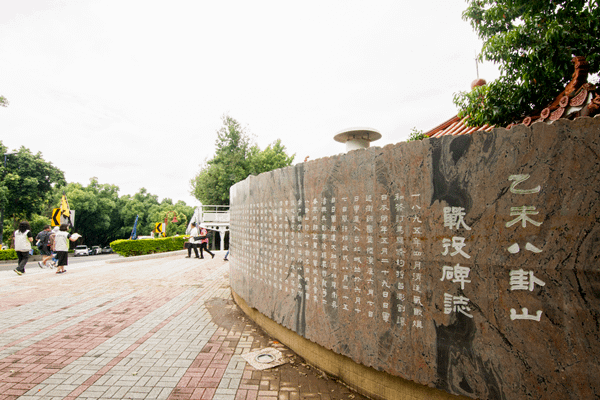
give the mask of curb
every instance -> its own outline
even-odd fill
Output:
[[[128,257],[122,257],[115,259],[107,260],[106,263],[118,263],[134,261],[140,261],[149,259],[153,259],[171,257],[185,255],[187,254],[187,250],[178,250],[176,251],[167,252],[161,253],[156,253],[144,255]],[[216,253],[222,250],[210,250]]]
[[[134,261],[140,261],[150,259],[164,258],[178,255],[187,254],[187,250],[179,250],[177,251],[168,252],[160,253],[156,253],[144,255],[128,257],[120,257],[116,259],[107,260],[106,263],[110,264],[127,262]]]

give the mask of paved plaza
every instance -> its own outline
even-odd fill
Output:
[[[0,271],[0,399],[40,400],[111,399],[291,399],[365,399],[342,384],[305,364],[302,359],[268,336],[241,312],[232,299],[228,281],[229,267],[219,252],[214,259],[189,259],[180,252],[172,256],[160,258],[143,257],[122,262],[93,261],[69,265],[65,274],[57,274],[52,270],[40,269],[34,261],[29,263],[22,277],[11,271]],[[287,364],[260,371],[245,362],[242,354],[273,346],[282,352]]]

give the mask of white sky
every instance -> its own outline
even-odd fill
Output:
[[[456,114],[452,94],[469,89],[470,82],[476,78],[475,55],[482,46],[469,24],[460,17],[467,4],[461,0],[413,1],[391,0],[321,0],[317,1],[179,0],[164,1],[142,0],[0,0],[0,92],[11,104],[0,110],[0,139],[11,150],[26,146],[64,171],[67,181],[88,184],[91,177],[120,187],[120,195],[133,194],[143,187],[153,194],[196,206],[197,202],[190,194],[190,180],[198,173],[201,162],[214,155],[216,132],[221,126],[221,115],[228,113],[254,135],[261,149],[279,138],[298,164],[308,155],[311,160],[345,152],[345,145],[333,141],[334,134],[351,127],[375,127],[384,136],[373,145],[381,146],[406,140],[412,127],[427,131]],[[479,75],[489,81],[499,76],[494,64],[479,65]]]

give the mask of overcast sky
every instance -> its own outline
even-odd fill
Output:
[[[460,17],[467,4],[464,0],[414,1],[392,0],[307,0],[299,1],[223,0],[219,1],[187,0],[156,1],[148,0],[0,0],[0,92],[11,104],[0,110],[0,139],[11,150],[25,146],[65,172],[67,181],[87,185],[91,176],[120,187],[120,195],[133,194],[143,187],[153,194],[196,206],[197,202],[190,194],[190,180],[198,173],[201,163],[214,155],[216,132],[221,126],[221,115],[228,114],[247,128],[262,149],[279,138],[298,163],[345,152],[345,146],[332,140],[335,134],[350,127],[369,127],[379,130],[383,137],[373,145],[381,146],[406,140],[412,128],[428,130],[457,114],[452,99],[455,92],[467,90],[477,75],[474,57],[482,46],[469,24]],[[488,80],[498,77],[497,68],[491,64],[479,65],[479,76]]]

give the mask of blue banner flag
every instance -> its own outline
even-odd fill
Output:
[[[137,229],[138,219],[139,215],[136,215],[135,223],[134,224],[130,239],[134,240],[137,239]]]

